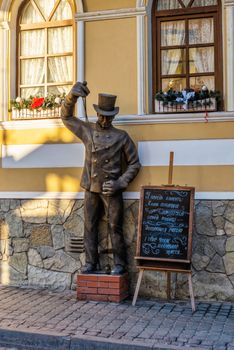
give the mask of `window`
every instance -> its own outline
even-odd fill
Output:
[[[157,0],[153,8],[153,49],[154,47],[153,59],[154,65],[153,70],[154,92],[161,90],[166,91],[171,87],[175,90],[179,91],[186,88],[198,89],[205,85],[209,89],[222,91],[222,65],[221,54],[222,50],[220,14],[221,11],[218,0]]]
[[[65,0],[30,0],[23,4],[19,12],[18,21],[18,52],[17,65],[18,69],[17,80],[17,94],[25,99],[31,96],[45,96],[48,94],[54,94],[58,95],[68,91],[72,86],[74,79],[74,49],[73,28],[74,24],[73,19],[73,9],[70,3]]]

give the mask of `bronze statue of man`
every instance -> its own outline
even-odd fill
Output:
[[[85,189],[84,210],[84,243],[86,258],[86,264],[81,272],[86,273],[94,273],[98,268],[99,263],[98,248],[98,223],[101,217],[101,208],[103,207],[109,219],[109,232],[111,239],[114,261],[114,266],[111,271],[111,274],[116,275],[123,274],[126,270],[126,250],[124,242],[122,227],[123,217],[123,204],[122,193],[127,187],[130,181],[134,179],[140,169],[140,165],[136,148],[132,140],[126,132],[113,127],[112,122],[115,116],[119,111],[119,107],[115,107],[116,96],[108,94],[99,94],[98,105],[94,104],[94,108],[97,113],[97,123],[91,123],[79,119],[74,116],[74,107],[79,97],[86,98],[89,92],[85,83],[77,82],[66,97],[61,110],[61,115],[64,125],[82,140],[85,146],[85,162],[81,182],[81,186]],[[123,158],[126,166],[123,169]]]

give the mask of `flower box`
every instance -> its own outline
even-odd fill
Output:
[[[23,109],[12,108],[12,115],[11,119],[13,120],[32,119],[39,119],[56,118],[60,117],[61,113],[61,107],[53,107],[55,108],[39,109],[33,109],[21,108]]]
[[[166,103],[163,101],[159,101],[155,99],[155,113],[178,113],[199,112],[205,112],[216,111],[217,109],[217,105],[216,98],[214,97],[204,99],[186,103],[172,103],[170,102]]]

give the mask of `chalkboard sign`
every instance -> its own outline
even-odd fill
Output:
[[[190,187],[170,186],[151,186],[147,187],[142,187],[141,191],[140,208],[138,232],[137,253],[137,259],[184,262],[189,263],[191,259],[192,229],[192,224],[194,200],[194,188]]]

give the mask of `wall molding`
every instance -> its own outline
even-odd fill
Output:
[[[143,7],[131,8],[120,9],[110,10],[97,11],[84,13],[76,13],[75,16],[75,20],[78,21],[95,21],[102,20],[117,19],[133,17],[138,16],[146,15],[146,9],[143,5]]]
[[[30,199],[28,200],[37,199],[39,200],[44,199],[59,199],[57,200],[64,199],[84,199],[84,192],[0,192],[0,199]],[[234,192],[195,192],[195,199],[198,200],[234,200]],[[124,192],[123,195],[124,199],[129,200],[138,200],[140,197],[140,192]]]
[[[113,123],[115,125],[129,125],[133,124],[135,125],[164,124],[172,124],[203,123],[226,122],[234,122],[234,112],[214,112],[210,113],[209,112],[207,117],[205,113],[184,113],[183,115],[177,114],[144,114],[139,116],[137,115],[121,115],[117,116]],[[0,122],[0,130],[15,130],[38,129],[63,128],[64,126],[63,122],[59,119],[48,119],[46,120],[28,120],[12,121]],[[90,116],[89,119],[91,122],[95,122],[97,118],[94,116]],[[84,120],[84,117],[79,119]]]

